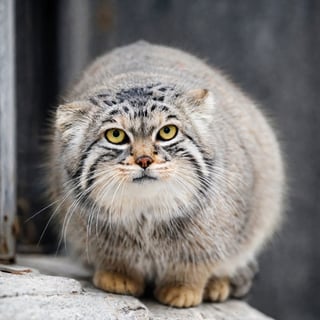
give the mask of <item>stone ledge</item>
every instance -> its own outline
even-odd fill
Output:
[[[63,257],[39,256],[19,256],[17,261],[20,265],[8,266],[0,266],[0,320],[11,319],[21,320],[34,319],[111,319],[133,319],[140,320],[145,319],[162,320],[166,319],[175,320],[202,320],[206,319],[219,320],[272,320],[270,318],[257,311],[244,302],[232,300],[227,302],[218,304],[210,303],[205,303],[198,307],[186,309],[178,309],[164,306],[152,300],[139,300],[133,297],[109,294],[92,287],[88,271],[73,263],[70,259]]]

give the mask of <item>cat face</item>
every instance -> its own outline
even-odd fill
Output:
[[[170,88],[149,88],[133,88],[112,93],[99,93],[90,97],[89,102],[77,102],[58,107],[56,124],[63,151],[61,155],[67,178],[73,183],[76,192],[80,193],[79,197],[88,198],[99,206],[118,213],[137,208],[153,208],[156,202],[163,216],[178,211],[191,201],[195,201],[207,186],[210,173],[208,155],[205,151],[204,142],[208,137],[202,136],[202,132],[206,132],[205,109],[212,108],[211,98],[207,90],[196,90],[188,94],[180,95]],[[202,111],[191,116],[194,107]]]

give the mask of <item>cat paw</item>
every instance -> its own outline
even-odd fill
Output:
[[[230,295],[231,291],[231,287],[230,283],[229,278],[225,277],[223,278],[211,278],[208,283],[205,289],[204,298],[206,300],[212,301],[215,302],[222,302],[226,300],[227,300]]]
[[[193,287],[183,284],[170,284],[159,287],[155,292],[155,296],[159,302],[168,305],[181,308],[186,307],[191,307],[199,305],[202,301],[202,288],[197,288]]]
[[[252,285],[253,280],[258,271],[258,265],[256,261],[251,261],[253,262],[248,263],[248,265],[239,269],[234,277],[233,276],[230,280],[232,290],[231,291],[231,295],[236,298],[240,298],[243,297],[248,294],[249,291]]]
[[[93,278],[93,282],[95,286],[105,291],[112,293],[121,294],[125,294],[129,295],[138,296],[142,295],[144,288],[142,281],[138,281],[131,278],[123,274],[115,272],[104,271],[96,271]]]

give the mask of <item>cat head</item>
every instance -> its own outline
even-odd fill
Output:
[[[115,92],[99,92],[90,96],[87,100],[68,103],[60,106],[56,115],[56,138],[59,142],[61,152],[59,159],[65,173],[66,183],[70,183],[80,199],[90,199],[98,208],[102,207],[118,215],[127,216],[129,211],[137,213],[157,207],[160,217],[164,219],[171,215],[179,214],[185,206],[198,201],[204,189],[208,188],[209,163],[214,154],[210,147],[213,138],[210,134],[209,128],[214,106],[212,94],[208,90],[198,89],[179,93],[174,87],[159,85],[135,87]]]

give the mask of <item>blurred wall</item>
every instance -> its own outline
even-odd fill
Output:
[[[320,299],[317,291],[320,287],[320,249],[320,201],[320,70],[319,66],[320,48],[320,2],[316,0],[148,0],[112,0],[17,1],[17,39],[18,119],[18,156],[19,176],[18,197],[20,221],[24,221],[45,206],[45,201],[38,195],[44,190],[38,177],[42,149],[45,149],[44,134],[49,113],[57,105],[60,95],[76,78],[82,69],[95,57],[114,47],[142,39],[155,43],[170,45],[184,49],[193,53],[221,69],[263,106],[275,124],[284,149],[289,180],[287,219],[282,231],[263,254],[260,259],[260,275],[249,298],[250,303],[264,312],[279,319],[303,320],[320,319]],[[46,231],[40,245],[35,245],[50,216],[50,212],[46,210],[26,223],[22,223],[22,235],[20,239],[20,251],[50,251],[56,247],[49,227]]]

